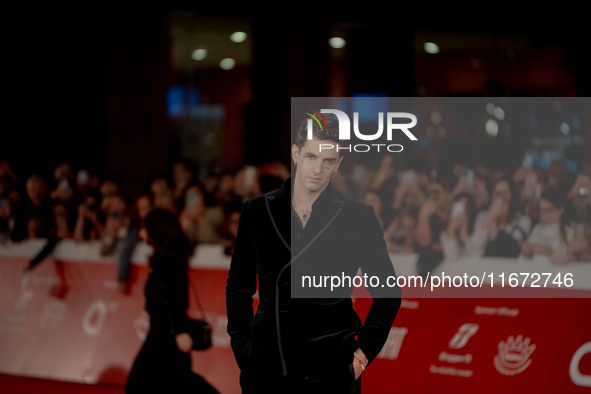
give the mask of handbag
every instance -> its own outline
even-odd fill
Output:
[[[212,337],[211,339],[212,331],[211,326],[205,318],[204,310],[197,295],[197,293],[191,280],[188,279],[198,305],[200,310],[203,317],[202,319],[197,319],[189,318],[189,334],[193,340],[192,350],[204,350],[210,348],[212,345]]]
[[[192,281],[188,278],[191,287],[200,310],[203,317],[201,319],[189,318],[188,321],[188,333],[193,341],[192,350],[204,350],[210,348],[212,345],[212,331],[211,326],[205,318],[205,313],[198,297]],[[158,274],[160,288],[162,293],[164,296],[165,303],[168,308],[170,325],[174,328],[174,325],[167,296],[163,285],[159,275]]]

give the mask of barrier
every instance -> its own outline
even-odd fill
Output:
[[[591,298],[532,298],[476,299],[404,298],[388,340],[376,361],[364,372],[363,387],[365,393],[448,392],[589,392],[591,385]],[[135,252],[130,291],[125,295],[118,290],[116,280],[117,265],[114,259],[99,256],[100,244],[77,244],[68,241],[58,245],[52,257],[39,264],[27,280],[23,280],[22,272],[29,259],[43,245],[41,240],[30,240],[19,245],[0,246],[0,372],[4,373],[89,383],[101,382],[122,385],[148,328],[148,317],[144,310],[143,288],[148,272],[146,264],[149,248],[142,244]],[[238,370],[232,355],[226,330],[225,283],[230,260],[217,245],[201,245],[191,260],[190,277],[198,291],[207,316],[213,326],[213,347],[205,351],[192,353],[194,369],[223,393],[239,393]],[[392,255],[398,275],[414,275],[415,255]],[[362,317],[367,313],[371,300],[356,297],[354,305]],[[437,269],[450,271],[470,269],[467,262],[443,264]],[[576,266],[580,275],[589,274],[591,265]],[[198,308],[192,298],[189,314],[198,316]],[[472,269],[483,262],[474,260]],[[512,261],[516,264],[532,264],[528,262]],[[583,286],[580,291],[589,291]]]

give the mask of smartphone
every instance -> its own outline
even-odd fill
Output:
[[[474,173],[472,169],[468,169],[464,177],[465,177],[467,185],[471,188],[473,187],[474,183]]]
[[[457,217],[461,217],[465,212],[465,205],[463,202],[459,201],[455,201],[452,205],[451,212],[451,216],[455,218]]]
[[[84,185],[87,184],[89,178],[89,174],[88,171],[84,170],[80,170],[78,173],[77,178],[77,180],[80,185]]]
[[[256,180],[257,169],[253,166],[247,166],[244,171],[244,184],[248,186],[252,185]]]
[[[401,171],[399,179],[400,183],[407,183],[411,182],[414,178],[414,174],[412,171],[408,170]]]

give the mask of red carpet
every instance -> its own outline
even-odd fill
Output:
[[[4,394],[41,393],[46,394],[124,394],[123,387],[102,385],[93,385],[44,379],[38,378],[0,374],[0,391]]]

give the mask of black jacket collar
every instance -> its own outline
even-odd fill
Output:
[[[291,193],[293,186],[293,176],[284,181],[280,188],[264,195],[271,218],[280,236],[290,251],[291,239]],[[309,233],[315,234],[325,229],[325,225],[330,222],[335,215],[337,215],[345,201],[342,195],[329,183],[320,195],[312,205],[312,218],[306,229],[312,230]]]

